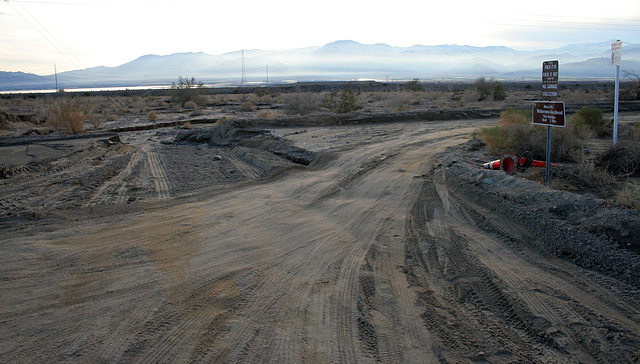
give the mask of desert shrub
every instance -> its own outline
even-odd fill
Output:
[[[256,118],[271,119],[278,117],[281,114],[278,111],[269,109],[262,109],[256,113]]]
[[[517,154],[526,151],[530,151],[536,159],[542,159],[546,157],[547,127],[531,124],[531,110],[507,109],[502,114],[498,122],[495,126],[480,129],[475,135],[483,140],[492,152],[497,153],[503,152]],[[554,128],[552,135],[551,159],[555,161],[575,161],[580,159],[584,137],[582,132],[569,125],[563,128]]]
[[[640,143],[640,123],[636,123],[629,129],[628,134],[629,142]]]
[[[224,116],[220,118],[213,124],[216,125],[221,125],[228,121],[230,119],[226,116]]]
[[[628,176],[633,175],[640,176],[640,145],[631,141],[620,142],[609,149],[599,157],[598,164],[616,176]]]
[[[505,100],[507,95],[502,83],[492,78],[488,81],[483,77],[481,77],[476,80],[472,86],[472,89],[474,89],[479,93],[480,97],[477,101],[482,101],[486,99],[497,101],[501,100]]]
[[[154,111],[150,111],[147,115],[147,118],[151,121],[156,122],[158,120],[158,116]]]
[[[53,106],[49,111],[49,119],[48,121],[54,129],[71,134],[79,133],[84,130],[85,123],[91,119],[93,115],[91,106],[87,103],[83,105],[80,99],[65,98],[59,101],[57,105]]]
[[[416,78],[411,81],[404,83],[401,87],[402,90],[409,91],[424,91],[424,86],[420,83],[418,78]]]
[[[326,95],[323,99],[320,105],[325,108],[337,113],[347,113],[358,109],[356,100],[356,96],[351,89],[346,89],[341,92],[339,97],[337,92],[332,92]]]
[[[239,110],[242,111],[247,111],[245,112],[253,111],[257,110],[257,108],[256,106],[253,102],[249,101],[245,101],[239,106]]]
[[[198,105],[192,100],[188,100],[190,101],[185,102],[183,106],[184,108],[194,110],[192,109],[197,109]]]
[[[620,93],[620,99],[626,101],[635,101],[640,100],[640,74],[633,72],[625,71],[625,75],[631,80],[628,84]]]
[[[387,93],[384,94],[384,102],[387,107],[393,110],[397,110],[409,106],[415,98],[414,93],[409,91],[397,91],[399,92]]]
[[[301,115],[305,115],[317,110],[322,100],[323,95],[319,93],[305,92],[294,92],[294,93],[283,95],[283,102],[287,111]]]
[[[591,191],[603,198],[609,198],[613,196],[611,187],[615,182],[613,176],[604,169],[598,167],[592,159],[582,158],[579,162],[567,166],[553,167],[554,175],[554,180],[561,185],[565,185],[565,189],[584,192]]]
[[[625,183],[621,189],[616,192],[614,199],[616,202],[634,209],[640,209],[640,186],[630,183]]]
[[[591,131],[599,136],[605,136],[611,133],[610,124],[604,117],[601,109],[594,107],[581,107],[572,117],[570,122],[578,128],[581,129],[586,129]]]
[[[178,83],[173,82],[171,88],[171,97],[172,101],[181,104],[183,104],[189,101],[192,101],[197,104],[203,104],[205,99],[202,94],[204,89],[204,84],[201,82],[199,82],[193,77],[190,79],[179,76]]]

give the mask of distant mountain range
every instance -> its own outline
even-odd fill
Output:
[[[66,89],[79,88],[120,87],[169,85],[180,77],[194,77],[205,84],[228,85],[239,85],[242,81],[242,66],[244,57],[246,85],[258,85],[304,81],[354,80],[359,79],[394,80],[408,80],[416,78],[423,80],[472,80],[479,77],[494,78],[501,80],[540,80],[542,61],[558,60],[560,79],[600,80],[615,78],[615,70],[610,61],[610,41],[597,43],[575,44],[556,49],[529,51],[521,51],[502,46],[477,47],[462,45],[448,45],[397,47],[385,44],[363,44],[348,40],[341,40],[318,47],[312,47],[281,51],[251,50],[239,51],[216,55],[201,53],[178,53],[164,56],[146,55],[117,67],[96,67],[83,70],[58,73],[58,87]],[[0,72],[0,91],[55,89],[55,75],[42,76],[20,72]],[[640,73],[640,44],[624,43],[622,70]]]

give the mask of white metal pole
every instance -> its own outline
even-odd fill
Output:
[[[619,95],[619,81],[620,65],[616,65],[616,70],[615,89],[614,112],[614,120],[613,139],[613,143],[614,147],[617,143],[618,125],[618,117]]]

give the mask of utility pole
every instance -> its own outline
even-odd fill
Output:
[[[241,80],[241,84],[243,87],[246,80],[246,72],[245,67],[244,54],[244,50],[242,50],[242,73]]]
[[[266,65],[266,85],[268,88],[269,84],[269,67],[270,66]]]
[[[57,66],[54,64],[55,83],[56,87],[55,85],[55,92],[58,92],[59,88],[58,88],[57,71]]]

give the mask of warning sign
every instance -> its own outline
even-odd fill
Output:
[[[558,96],[557,92],[558,86],[558,69],[559,63],[556,59],[555,61],[547,61],[543,62],[542,75],[542,96],[547,99],[556,99]]]
[[[565,123],[564,102],[542,101],[535,101],[533,104],[533,124],[552,126],[560,127],[564,127]]]

